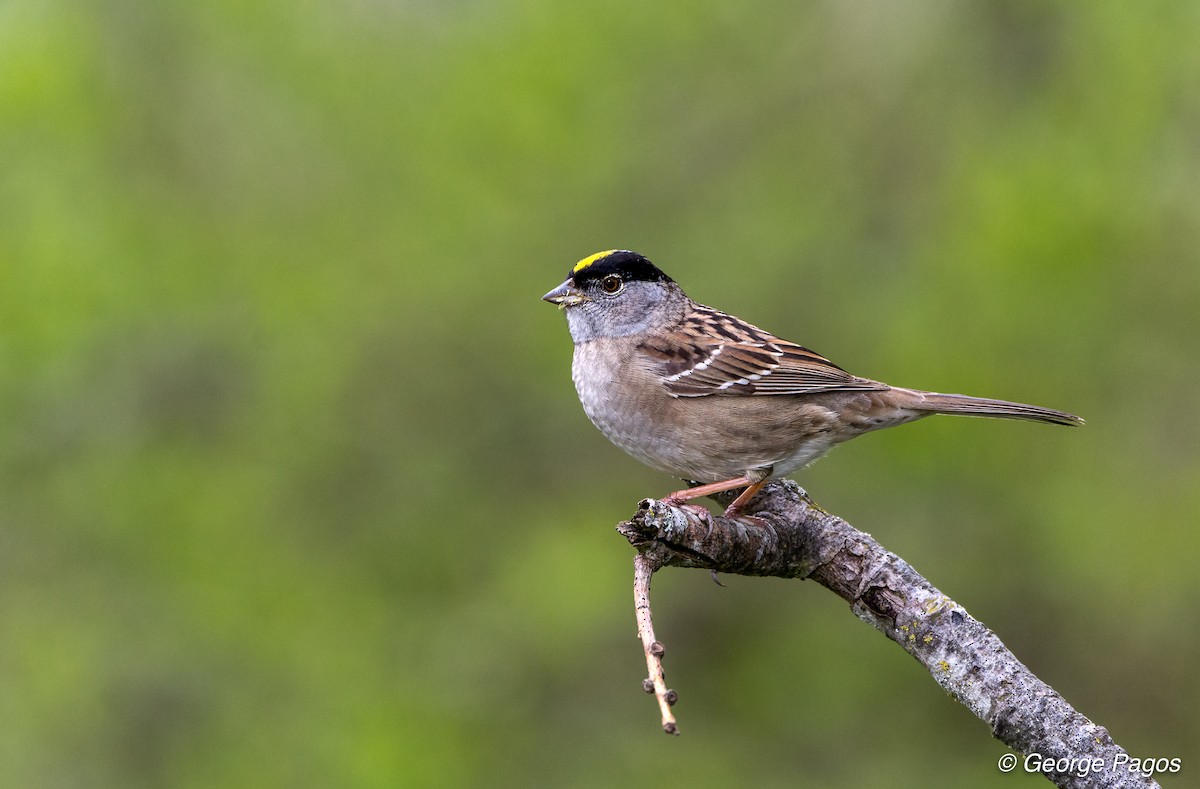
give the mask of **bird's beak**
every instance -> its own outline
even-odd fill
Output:
[[[571,279],[568,279],[560,285],[543,296],[542,299],[550,303],[558,305],[561,309],[579,304],[588,300],[586,296],[573,285]]]

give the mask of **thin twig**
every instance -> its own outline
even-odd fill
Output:
[[[669,704],[661,677],[661,652],[654,658],[648,592],[651,573],[665,566],[704,568],[721,573],[813,579],[849,602],[854,613],[894,641],[925,666],[939,685],[991,727],[993,735],[1015,750],[1037,759],[1046,778],[1061,787],[1072,789],[1106,789],[1159,786],[1105,730],[1078,712],[1055,690],[1039,679],[1005,647],[996,635],[897,556],[843,520],[821,510],[794,482],[772,482],[750,505],[746,515],[736,518],[715,517],[695,507],[673,507],[656,500],[644,500],[634,518],[616,527],[637,550],[635,586],[640,631],[651,674],[667,727]]]
[[[677,699],[677,693],[666,687],[662,659],[665,653],[665,646],[655,638],[649,595],[651,579],[658,566],[647,554],[639,553],[634,558],[634,586],[635,608],[639,635],[646,657],[648,676],[643,682],[643,690],[656,696],[662,714],[662,728],[667,734],[678,735],[678,728],[671,708]]]

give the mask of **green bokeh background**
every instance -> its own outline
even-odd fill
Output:
[[[1200,6],[1190,2],[606,2],[145,3],[6,0],[0,14],[0,786],[22,787],[736,786],[1009,787],[1040,782],[995,770],[1004,748],[910,659],[813,584],[663,571],[655,580],[656,613],[683,737],[661,735],[633,626],[630,549],[611,529],[639,500],[675,484],[613,449],[584,419],[569,380],[570,343],[561,316],[538,300],[578,257],[613,246],[642,250],[695,295],[817,349],[857,373],[904,385],[1025,400],[1084,414],[1084,430],[942,418],[857,441],[798,477],[817,500],[895,550],[994,629],[1027,664],[1137,756],[1182,757],[1184,773],[1198,772],[1200,493]]]

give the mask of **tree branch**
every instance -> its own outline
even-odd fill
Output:
[[[664,566],[704,568],[721,573],[811,579],[848,601],[855,614],[904,648],[926,668],[941,687],[990,726],[995,737],[1029,758],[1012,762],[1021,772],[1035,758],[1035,770],[1060,787],[1156,787],[1157,783],[1140,769],[1143,765],[1114,742],[1108,732],[1072,708],[1059,693],[1038,678],[1012,654],[992,632],[903,561],[866,534],[819,508],[794,482],[780,481],[769,484],[740,518],[715,517],[697,507],[673,507],[656,500],[643,500],[635,517],[616,528],[636,548],[635,589],[639,628],[650,674],[643,687],[657,695],[666,732],[678,733],[670,707],[676,695],[665,687],[661,659],[664,649],[654,638],[650,616],[649,585],[651,573]]]

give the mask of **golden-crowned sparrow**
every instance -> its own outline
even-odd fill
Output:
[[[571,375],[587,416],[611,442],[646,464],[680,478],[705,484],[672,493],[664,499],[672,504],[741,487],[746,488],[725,511],[730,516],[740,512],[768,479],[785,475],[818,459],[835,445],[869,431],[894,426],[939,413],[1017,419],[1076,426],[1084,421],[1069,413],[1025,404],[895,387],[850,374],[813,351],[777,337],[734,316],[695,302],[670,278],[640,254],[624,250],[608,250],[579,260],[563,283],[542,298],[564,309],[575,348]]]

